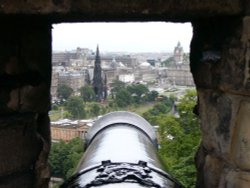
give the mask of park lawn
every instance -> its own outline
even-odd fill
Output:
[[[51,121],[58,121],[59,120],[67,117],[67,113],[69,113],[65,110],[62,111],[61,109],[57,110],[52,110],[49,112],[49,116]]]
[[[143,113],[147,111],[153,107],[155,103],[151,103],[146,103],[138,105],[131,105],[125,108],[112,109],[108,109],[107,112],[119,111],[128,111],[133,112],[137,114],[142,116]],[[57,110],[52,110],[49,112],[49,116],[51,121],[56,121],[62,119],[62,117],[65,118],[67,117],[68,113],[66,110],[61,111],[61,109]],[[91,103],[87,103],[85,106],[86,113],[88,111]]]
[[[144,103],[146,104],[142,104],[134,106],[131,106],[128,108],[128,112],[129,111],[133,112],[139,115],[141,115],[145,112],[152,108],[155,104],[156,103]]]

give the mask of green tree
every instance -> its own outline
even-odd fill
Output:
[[[133,98],[133,102],[138,104],[142,102],[143,96],[147,96],[145,95],[147,94],[149,90],[148,90],[147,86],[146,86],[142,84],[134,84],[127,86],[127,89],[129,93],[130,93]]]
[[[59,85],[57,91],[58,98],[64,99],[66,100],[70,97],[73,92],[73,89],[68,86],[63,84],[64,85]]]
[[[68,153],[66,146],[66,143],[63,141],[61,141],[57,144],[58,143],[54,144],[53,142],[51,149],[49,159],[50,164],[51,168],[51,175],[55,177],[59,177],[66,178],[67,168],[69,167],[65,167],[64,162],[65,161],[66,161]]]
[[[84,86],[80,88],[80,92],[82,99],[86,102],[95,101],[95,93],[92,87],[88,85]]]
[[[160,102],[158,102],[150,109],[142,114],[144,118],[148,120],[151,124],[156,124],[156,122],[160,115],[164,115],[166,116],[169,112],[170,114],[172,107],[173,109],[173,101],[169,98],[165,96],[160,96],[160,98],[156,100]]]
[[[146,97],[147,101],[151,102],[154,101],[155,101],[159,94],[157,91],[154,90],[149,92],[146,94]]]
[[[117,93],[123,89],[125,89],[126,86],[125,83],[119,80],[114,80],[114,81],[111,86],[112,87],[111,91],[111,95],[113,99],[114,99]]]
[[[83,101],[80,97],[79,97],[73,96],[75,97],[70,97],[67,102],[66,105],[66,109],[71,115],[73,119],[78,119],[85,118],[86,115],[84,106]]]
[[[179,116],[170,115],[166,117],[162,116],[158,118],[157,122],[160,126],[159,131],[161,139],[161,144],[160,155],[165,163],[168,170],[187,187],[195,187],[195,183],[196,171],[194,161],[194,155],[198,148],[200,141],[200,132],[199,125],[197,117],[193,113],[193,109],[196,103],[196,92],[193,90],[188,90],[184,96],[184,97],[179,100],[179,104],[177,105],[177,109]]]
[[[185,187],[194,188],[195,186],[196,171],[194,161],[195,152],[197,151],[200,141],[200,134],[199,123],[197,117],[193,113],[193,109],[196,103],[196,92],[193,90],[187,90],[185,95],[178,101],[177,108],[178,116],[171,114],[166,115],[165,113],[152,114],[148,112],[143,116],[151,123],[159,126],[158,130],[160,138],[160,147],[159,154],[166,167],[167,171],[180,181]],[[169,100],[164,100],[167,105]]]
[[[97,117],[96,116],[100,115],[102,109],[101,108],[99,104],[97,103],[93,103],[92,105],[91,103],[90,110],[91,116]]]
[[[149,111],[152,115],[165,114],[167,114],[170,110],[171,107],[166,105],[163,103],[159,103],[155,104],[153,108],[150,110]]]
[[[116,95],[115,102],[116,103],[118,107],[126,107],[131,104],[132,99],[131,94],[125,89],[120,90]]]
[[[83,154],[83,140],[79,138],[74,138],[76,139],[73,139],[68,143],[61,141],[58,143],[53,143],[51,149],[50,155],[49,157],[49,161],[51,168],[51,172],[52,176],[56,177],[60,177],[65,179],[69,177],[73,174],[78,163]]]

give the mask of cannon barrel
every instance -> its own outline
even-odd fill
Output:
[[[94,123],[87,133],[85,142],[86,146],[84,155],[79,164],[77,169],[77,173],[64,183],[60,188],[92,188],[96,187],[105,188],[141,188],[145,187],[160,188],[177,188],[182,187],[178,182],[167,173],[165,172],[157,154],[157,140],[155,131],[151,125],[143,118],[133,113],[127,112],[112,112],[102,117]]]

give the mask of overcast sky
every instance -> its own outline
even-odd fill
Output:
[[[181,23],[176,24],[172,23],[162,22],[143,22],[145,23],[138,22],[128,23],[77,23],[57,24],[53,25],[52,35],[53,39],[53,51],[62,51],[76,49],[77,47],[86,48],[90,49],[95,50],[98,43],[101,52],[117,52],[115,51],[124,52],[172,52],[178,41],[180,41],[183,47],[185,52],[189,52],[189,47],[192,35],[192,27],[190,23],[181,24]]]

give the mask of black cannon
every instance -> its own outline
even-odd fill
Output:
[[[102,117],[91,127],[86,136],[86,147],[85,153],[77,169],[77,173],[64,183],[60,188],[93,188],[97,187],[104,188],[141,188],[145,187],[156,188],[177,188],[182,187],[177,181],[164,171],[162,166],[157,156],[157,140],[155,132],[152,126],[143,118],[133,113],[127,112],[113,112]]]

